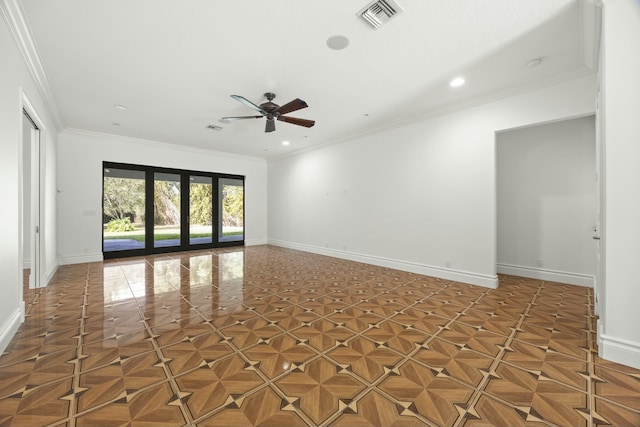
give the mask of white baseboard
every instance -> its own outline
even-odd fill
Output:
[[[263,239],[253,239],[245,240],[245,246],[249,246],[266,245],[267,243],[267,239],[265,238],[261,238]]]
[[[599,356],[604,359],[618,363],[638,369],[640,369],[640,343],[630,341],[598,333],[598,344]]]
[[[595,278],[591,275],[559,271],[540,268],[497,263],[497,273],[550,281],[588,287],[593,287]]]
[[[498,280],[497,276],[488,275],[447,268],[437,267],[428,265],[376,256],[320,247],[316,246],[285,241],[274,239],[269,239],[267,244],[323,255],[395,269],[423,275],[475,285],[481,286],[494,289],[498,287]]]
[[[23,269],[30,269],[31,267],[31,260],[29,259],[23,259]]]
[[[23,323],[24,319],[25,310],[24,301],[21,301],[20,307],[13,312],[6,320],[4,324],[0,328],[0,354],[4,351],[14,336],[19,327]]]
[[[72,255],[60,255],[59,259],[60,265],[66,265],[82,263],[101,262],[104,260],[102,253],[96,253],[92,254]]]

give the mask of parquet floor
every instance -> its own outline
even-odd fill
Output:
[[[27,319],[0,359],[0,426],[386,426],[640,426],[640,371],[599,359],[595,350],[595,324],[592,289],[514,277],[501,277],[500,289],[492,290],[389,269],[270,246],[259,246],[172,254],[60,267],[49,288],[27,292]]]

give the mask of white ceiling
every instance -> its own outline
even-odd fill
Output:
[[[41,61],[62,128],[86,130],[267,158],[321,144],[336,142],[429,115],[592,72],[590,48],[593,44],[593,31],[584,22],[586,0],[395,0],[405,11],[375,31],[355,14],[369,2],[362,0],[303,1],[299,0],[23,0],[23,12]],[[253,115],[253,111],[228,96],[237,93],[260,105],[264,91],[277,93],[274,102],[281,105],[299,96],[310,106],[288,115],[317,120],[311,129],[276,121],[277,131],[265,135],[263,119],[219,123],[221,117]],[[326,43],[329,36],[346,35],[351,41],[345,50],[330,50]],[[468,82],[460,88],[449,88],[448,81],[461,74]],[[527,63],[538,56],[544,59],[540,66],[529,68]],[[209,124],[223,126],[222,131],[207,130]],[[118,104],[128,107],[124,111],[113,107]],[[283,139],[292,142],[289,147],[282,146]]]

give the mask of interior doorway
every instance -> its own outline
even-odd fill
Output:
[[[23,290],[35,289],[45,286],[42,271],[43,260],[41,248],[41,237],[42,231],[41,214],[41,133],[43,126],[37,114],[27,99],[23,96],[21,148],[22,165],[21,208],[22,213],[21,224],[21,255],[20,264],[23,274]],[[23,292],[23,298],[27,297]]]
[[[596,168],[596,144],[595,117],[591,115],[583,117],[498,132],[496,138],[497,236],[497,272],[505,274],[591,287],[594,286],[597,265],[596,246],[593,239],[594,227],[597,223],[597,187],[594,175]]]

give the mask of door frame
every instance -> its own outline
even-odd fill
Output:
[[[44,231],[42,220],[44,216],[43,185],[44,145],[45,128],[44,123],[24,92],[21,90],[20,102],[19,153],[20,187],[19,191],[20,231],[22,237],[26,228],[31,229],[31,266],[33,279],[30,279],[30,288],[46,287],[45,272],[45,259],[42,248],[42,238]],[[30,145],[30,189],[29,193],[31,202],[30,207],[31,212],[29,224],[23,224],[25,190],[23,177],[24,171],[24,160],[23,155],[26,141],[23,129],[23,122],[25,114],[36,129],[32,131],[31,136],[28,140]],[[20,277],[23,277],[24,262],[25,258],[23,241],[21,236],[19,249],[20,257]],[[21,294],[23,284],[21,280]]]
[[[596,268],[594,282],[594,315],[600,317],[604,315],[604,305],[606,283],[605,282],[605,257],[606,251],[605,226],[605,192],[606,188],[605,183],[606,178],[605,163],[604,115],[604,112],[602,107],[603,97],[601,82],[598,82],[596,101],[596,111],[595,115],[596,133],[596,210],[596,215],[594,233],[593,237],[596,242]],[[599,336],[601,331],[597,330]]]

